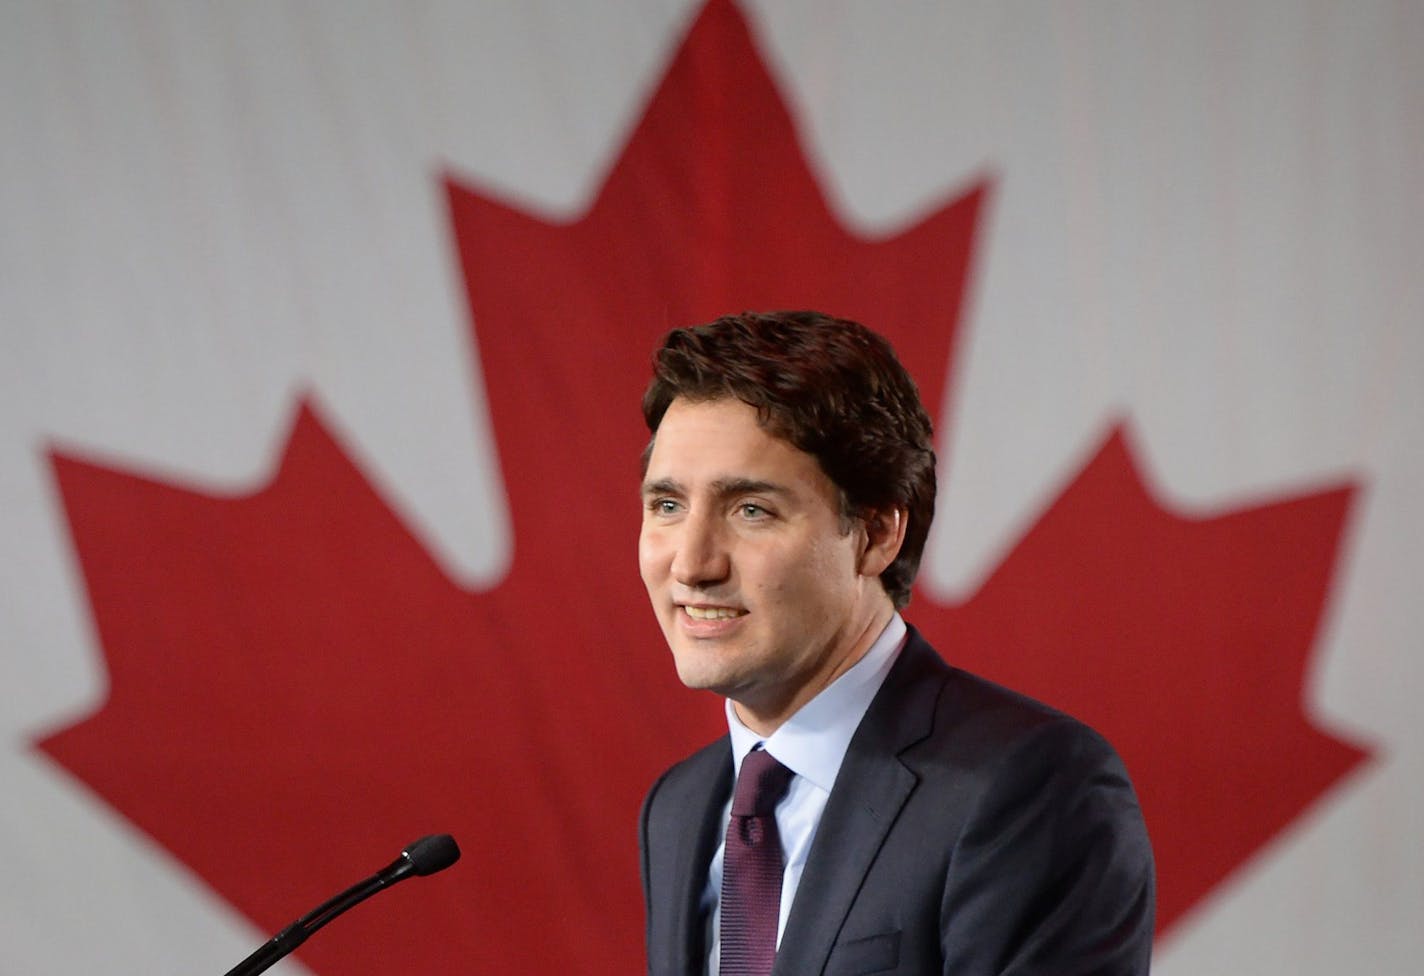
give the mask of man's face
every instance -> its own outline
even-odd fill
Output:
[[[837,489],[812,456],[761,429],[754,408],[733,398],[694,403],[679,398],[670,405],[655,436],[642,489],[644,508],[639,550],[641,575],[683,681],[688,687],[709,689],[734,699],[744,723],[763,732],[781,722],[859,658],[889,618],[892,607],[876,576],[884,564],[866,565],[866,528],[859,520],[843,523]]]

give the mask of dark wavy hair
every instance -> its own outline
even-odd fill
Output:
[[[887,341],[861,324],[810,310],[729,315],[707,324],[671,331],[654,357],[654,375],[641,403],[645,419],[654,437],[668,407],[677,397],[698,403],[732,397],[756,408],[762,428],[814,457],[839,491],[846,532],[854,519],[872,510],[902,507],[908,511],[905,539],[897,558],[881,573],[881,582],[897,609],[907,605],[934,512],[936,480],[932,425],[916,387]],[[642,455],[645,470],[652,445]]]

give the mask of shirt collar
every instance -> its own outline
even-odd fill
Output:
[[[734,763],[734,775],[740,772],[742,758],[760,744],[779,761],[826,792],[830,791],[855,731],[903,646],[907,632],[906,624],[897,612],[892,618],[864,656],[852,667],[796,712],[769,737],[764,738],[741,723],[729,699],[725,705]]]

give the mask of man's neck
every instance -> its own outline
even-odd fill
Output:
[[[778,701],[762,702],[733,699],[733,707],[738,719],[749,729],[767,738],[804,706],[862,660],[894,615],[895,608],[888,598],[878,601],[866,622],[859,627],[855,639],[845,643],[846,650],[827,659],[827,666],[812,675],[810,679],[795,688],[792,694]]]

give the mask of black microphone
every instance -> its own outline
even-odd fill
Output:
[[[409,844],[398,858],[383,870],[351,887],[290,924],[232,969],[224,976],[253,976],[266,970],[298,947],[313,933],[346,911],[378,892],[412,876],[426,876],[447,868],[460,858],[460,850],[451,835],[431,835]]]

